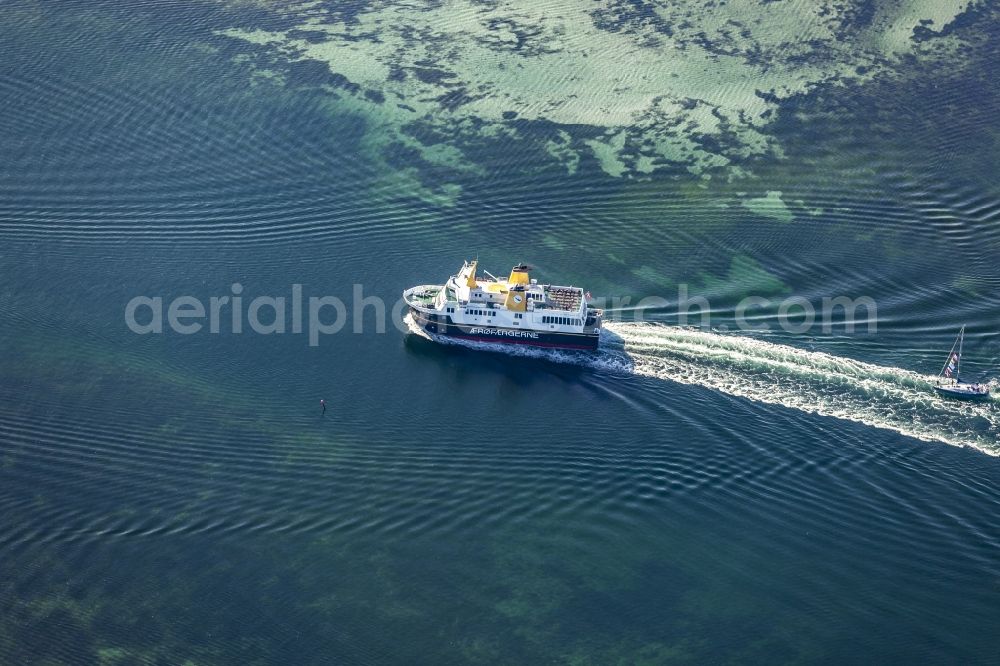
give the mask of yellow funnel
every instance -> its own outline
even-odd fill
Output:
[[[525,312],[527,301],[525,290],[513,287],[507,292],[504,305],[509,311],[516,312]]]
[[[515,285],[523,285],[527,286],[530,282],[528,268],[526,265],[521,264],[513,267],[507,282],[512,286]]]

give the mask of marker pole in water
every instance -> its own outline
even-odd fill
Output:
[[[322,414],[325,415],[326,409],[326,403],[324,399],[320,399],[320,403],[322,407]]]

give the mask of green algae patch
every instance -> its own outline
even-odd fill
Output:
[[[709,294],[770,296],[790,293],[791,289],[778,278],[769,272],[751,257],[741,254],[734,256],[729,268],[724,277],[720,277],[704,273],[699,275],[702,286],[702,291]]]
[[[589,152],[608,176],[647,175],[665,167],[700,174],[724,168],[742,178],[747,158],[783,155],[770,126],[783,102],[823,85],[865,81],[894,73],[905,57],[925,57],[954,48],[954,37],[944,29],[971,6],[970,0],[916,0],[880,5],[869,23],[858,24],[863,2],[780,3],[766,0],[732,0],[724,3],[658,2],[641,11],[624,1],[558,5],[512,0],[485,3],[472,0],[447,0],[429,5],[382,1],[346,15],[342,8],[310,2],[270,8],[287,28],[230,28],[217,33],[253,46],[275,63],[321,63],[329,73],[331,95],[339,112],[359,113],[369,121],[367,145],[376,156],[398,142],[413,148],[428,163],[462,171],[477,169],[475,142],[487,137],[506,142],[535,141],[570,174],[575,173],[581,152]],[[545,137],[526,137],[516,126],[525,122],[544,122],[555,128]],[[437,145],[411,140],[414,125],[435,134]],[[413,189],[418,195],[435,190],[426,183]]]
[[[627,166],[620,156],[627,140],[627,134],[623,131],[603,141],[599,140],[590,140],[583,142],[590,147],[604,172],[613,177],[619,177],[627,171]]]
[[[754,259],[745,255],[738,255],[733,258],[727,277],[730,282],[737,285],[748,291],[759,294],[775,294],[789,293],[791,289],[778,278],[766,270]]]
[[[982,297],[980,290],[981,286],[981,280],[972,276],[963,275],[956,278],[952,281],[952,287],[957,290],[969,296],[976,297]]]
[[[572,148],[572,138],[570,134],[563,130],[559,130],[556,137],[545,142],[545,149],[547,153],[564,167],[569,175],[573,175],[577,172],[580,162],[580,152]]]
[[[767,191],[766,196],[745,200],[742,204],[743,206],[754,213],[761,216],[776,220],[783,223],[791,223],[794,219],[794,215],[782,199],[780,191]]]
[[[635,277],[655,285],[661,289],[667,289],[671,288],[676,284],[676,280],[653,267],[647,265],[643,265],[638,268],[633,270],[632,273]]]

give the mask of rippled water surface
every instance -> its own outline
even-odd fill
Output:
[[[994,2],[541,2],[349,2],[41,3],[14,0],[0,23],[0,574],[0,664],[651,663],[759,662],[994,663],[1000,658],[1000,403],[964,404],[939,399],[932,385],[960,326],[967,325],[962,374],[977,382],[1000,376],[1000,168],[998,10]],[[494,274],[527,260],[540,280],[585,286],[608,307],[609,320],[596,355],[444,345],[391,321],[380,333],[376,306],[355,312],[356,288],[393,306],[406,286],[439,281],[474,256]],[[335,295],[348,303],[346,328],[310,347],[307,333],[237,334],[225,315],[218,333],[136,335],[125,325],[125,305],[134,297],[233,297],[239,283],[243,298]],[[779,327],[782,298],[817,304],[834,297],[871,300],[877,309],[851,329],[839,318],[794,332]],[[682,293],[708,300],[705,316],[684,321],[677,303]],[[742,326],[739,303],[749,295],[768,300]]]

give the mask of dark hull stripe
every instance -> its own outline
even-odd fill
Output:
[[[525,339],[509,338],[500,336],[492,337],[474,336],[454,334],[449,334],[444,335],[444,337],[499,344],[514,344],[550,348],[556,348],[580,350],[595,350],[598,346],[596,342],[590,345],[586,345],[570,343],[538,341],[531,339]]]
[[[599,345],[599,334],[591,334],[549,331],[538,331],[527,329],[514,329],[489,325],[464,325],[449,323],[446,316],[437,315],[440,319],[432,321],[429,316],[411,307],[411,312],[419,325],[430,334],[447,338],[497,344],[520,345],[558,349],[587,350],[596,350]],[[515,332],[519,334],[530,333],[534,337],[509,335],[503,333],[492,335],[480,335],[467,329],[488,329]]]

